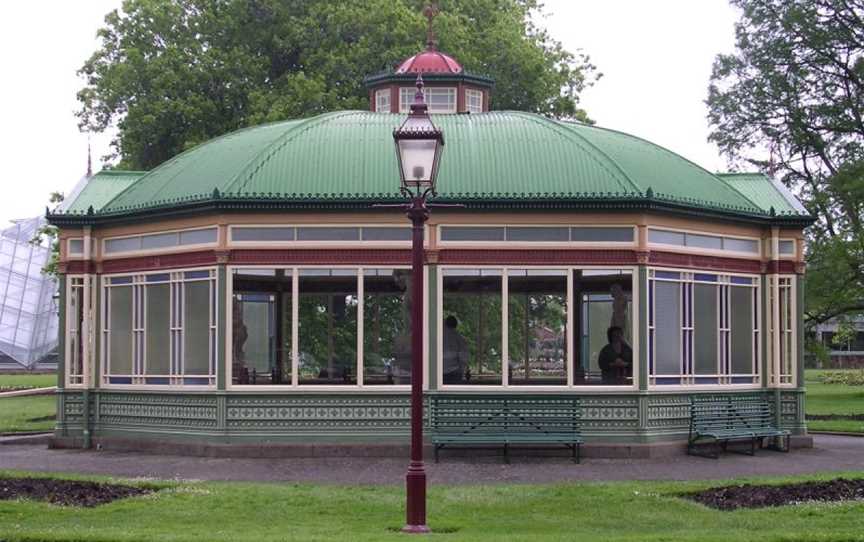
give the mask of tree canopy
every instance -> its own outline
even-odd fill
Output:
[[[734,163],[750,165],[777,177],[795,190],[818,221],[809,231],[808,278],[805,318],[810,325],[830,318],[864,312],[864,110],[864,3],[860,0],[730,0],[743,13],[736,27],[736,52],[715,58],[707,102],[712,130],[710,137]]]
[[[124,0],[122,9],[110,12],[98,34],[101,44],[79,71],[87,83],[77,94],[81,105],[78,114],[81,130],[100,132],[117,125],[113,157],[123,168],[150,169],[184,150],[232,130],[269,121],[311,116],[327,111],[368,108],[363,78],[422,50],[426,35],[421,0],[359,0],[348,2],[325,0]],[[494,77],[496,85],[491,104],[494,109],[516,109],[563,117],[588,118],[578,106],[580,92],[598,77],[587,56],[567,51],[533,22],[542,9],[536,0],[447,0],[435,22],[440,49],[457,58],[470,71]]]

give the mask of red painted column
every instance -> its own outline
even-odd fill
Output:
[[[412,223],[411,343],[411,428],[410,461],[406,477],[406,524],[402,531],[409,533],[424,533],[429,532],[426,522],[426,489],[427,483],[423,457],[423,338],[424,312],[423,296],[424,288],[424,225],[429,216],[424,195],[414,198],[406,212]]]

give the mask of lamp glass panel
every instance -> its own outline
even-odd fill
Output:
[[[411,139],[409,140],[399,140],[399,148],[404,182],[408,185],[413,186],[431,183],[431,176],[435,157],[437,142],[433,139]]]

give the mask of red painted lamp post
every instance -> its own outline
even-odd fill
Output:
[[[426,522],[426,476],[423,459],[423,335],[424,317],[423,294],[424,289],[423,266],[424,225],[428,218],[429,213],[426,202],[427,196],[434,195],[438,166],[444,142],[442,131],[434,126],[429,116],[424,97],[422,76],[417,77],[417,92],[408,117],[399,128],[393,132],[400,169],[402,194],[411,199],[405,211],[412,223],[411,341],[411,432],[410,461],[406,477],[407,507],[407,520],[403,531],[410,533],[424,533],[429,531]]]

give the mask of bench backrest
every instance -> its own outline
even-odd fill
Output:
[[[432,431],[439,434],[480,434],[485,433],[530,434],[578,432],[581,413],[578,398],[552,398],[518,397],[437,396],[431,398],[430,423]]]
[[[691,428],[698,432],[705,432],[723,430],[742,430],[771,429],[775,428],[774,417],[766,400],[760,397],[726,397],[724,398],[694,398],[691,403]]]

